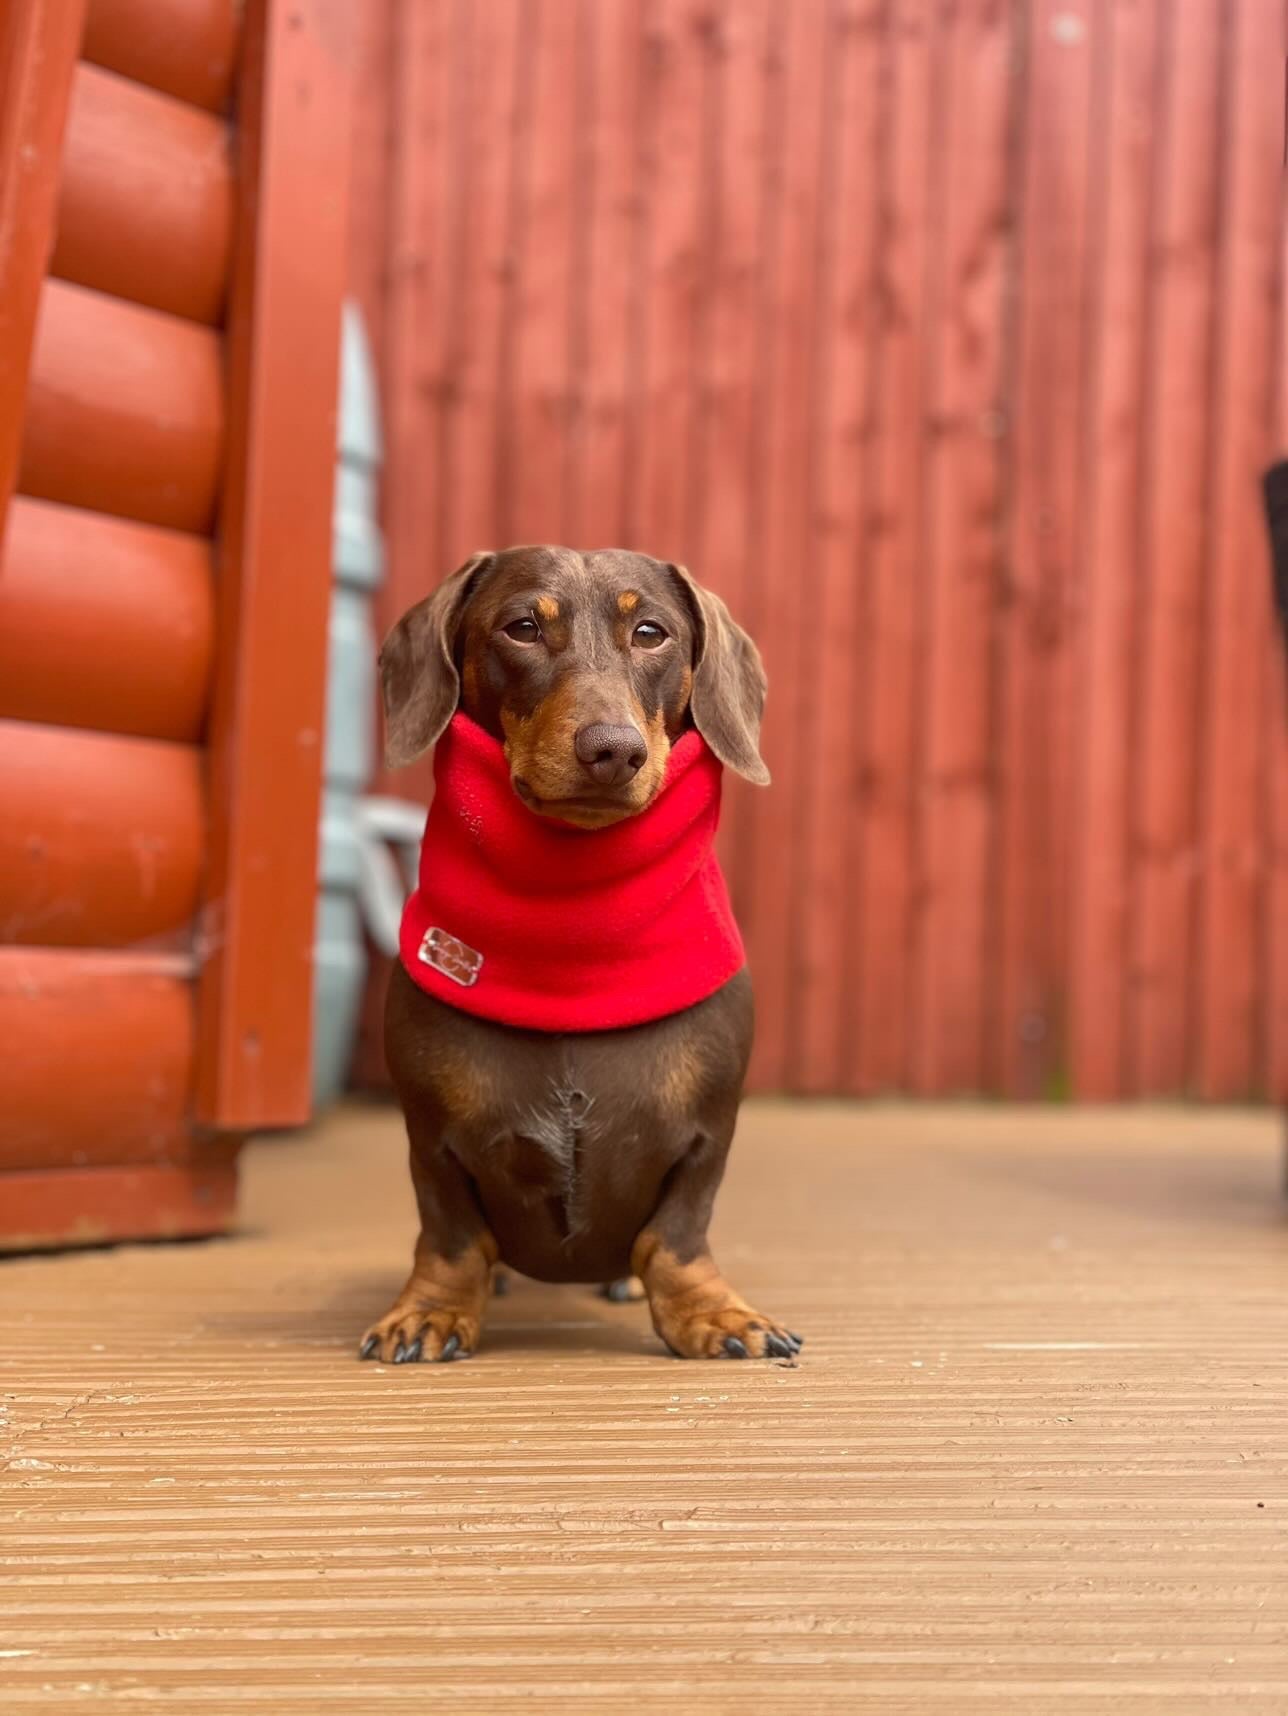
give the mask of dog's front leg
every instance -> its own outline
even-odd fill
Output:
[[[709,1250],[707,1233],[715,1196],[722,1177],[731,1138],[700,1137],[669,1175],[656,1210],[636,1240],[631,1257],[632,1268],[645,1287],[655,1331],[677,1356],[688,1358],[794,1357],[803,1343],[801,1338],[749,1306],[724,1278]]]
[[[460,1164],[426,1122],[408,1117],[412,1174],[421,1225],[410,1276],[391,1309],[364,1334],[359,1356],[389,1362],[444,1361],[468,1356],[476,1349],[499,1249],[483,1218],[470,1181]]]

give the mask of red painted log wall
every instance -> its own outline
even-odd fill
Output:
[[[347,7],[323,0],[13,0],[0,23],[0,513],[0,1091],[0,1249],[217,1232],[234,1216],[237,1144],[248,1129],[299,1124],[309,1117],[313,919],[323,715],[347,152]]]

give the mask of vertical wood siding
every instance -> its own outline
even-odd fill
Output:
[[[388,622],[475,548],[534,539],[635,546],[682,561],[725,596],[759,639],[772,679],[764,748],[775,778],[768,794],[729,783],[724,856],[759,984],[758,1086],[799,1091],[1264,1097],[1288,1088],[1285,696],[1257,487],[1261,469],[1287,442],[1280,189],[1285,23],[1281,0],[494,0],[384,0],[366,11],[360,106],[384,119],[358,131],[355,276],[380,328],[390,438]],[[426,769],[387,784],[424,793]]]

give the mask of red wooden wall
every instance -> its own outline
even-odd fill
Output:
[[[347,64],[345,0],[10,0],[0,8],[0,1250],[221,1231],[234,1219],[237,1145],[243,1132],[307,1120],[314,901],[329,589],[337,352],[343,287]]]
[[[1288,796],[1282,648],[1273,629],[1257,477],[1287,435],[1280,208],[1285,32],[1283,0],[424,0],[383,0],[364,9],[351,276],[383,355],[388,436],[389,621],[472,549],[523,540],[632,544],[685,562],[724,594],[761,642],[771,677],[768,794],[731,785],[724,850],[761,997],[756,1083],[803,1092],[1253,1096],[1288,1092]],[[421,792],[425,771],[389,784]]]

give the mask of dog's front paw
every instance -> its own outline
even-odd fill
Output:
[[[670,1316],[664,1314],[658,1318],[658,1332],[676,1355],[685,1358],[771,1358],[794,1359],[803,1345],[802,1338],[748,1307],[738,1304],[699,1306]]]
[[[377,1359],[385,1363],[445,1362],[470,1357],[478,1345],[481,1318],[474,1310],[440,1305],[409,1306],[400,1302],[367,1331],[360,1344],[359,1355],[361,1359]]]

